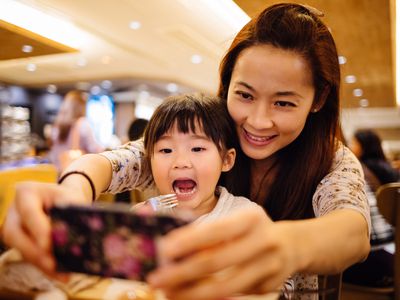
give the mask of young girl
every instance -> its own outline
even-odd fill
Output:
[[[329,29],[320,19],[322,13],[299,4],[276,4],[266,9],[253,19],[239,32],[221,63],[219,95],[226,103],[230,115],[233,119],[240,144],[235,165],[224,183],[229,191],[247,197],[263,206],[274,222],[266,214],[250,209],[237,212],[213,222],[191,225],[176,230],[165,236],[161,244],[161,255],[171,263],[156,270],[149,278],[151,284],[162,289],[173,299],[215,299],[227,297],[238,292],[245,293],[267,292],[276,289],[291,275],[296,291],[317,290],[317,274],[334,274],[365,258],[369,251],[370,212],[364,189],[364,180],[360,164],[353,154],[339,141],[339,94],[340,72],[336,47]],[[141,161],[141,151],[135,142],[122,149],[103,155],[89,155],[70,165],[66,172],[67,176],[61,186],[45,186],[38,184],[24,184],[17,189],[16,200],[4,226],[4,236],[7,243],[20,249],[26,258],[48,271],[54,268],[49,251],[49,226],[43,208],[57,201],[73,201],[88,202],[97,197],[99,191],[119,191],[140,186],[145,187],[152,181],[151,173]],[[84,175],[69,172],[76,170],[84,171]]]
[[[262,211],[261,207],[243,197],[235,197],[222,187],[216,187],[222,172],[228,172],[235,163],[235,151],[234,147],[236,139],[234,130],[226,107],[218,97],[210,97],[200,94],[190,95],[172,96],[166,99],[155,111],[147,126],[144,136],[144,147],[151,169],[155,184],[160,194],[166,194],[175,193],[179,202],[179,207],[191,212],[197,222],[209,221],[230,214],[232,211],[249,207],[258,207]]]

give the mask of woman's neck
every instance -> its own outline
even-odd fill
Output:
[[[276,157],[270,157],[263,160],[251,160],[251,177],[250,196],[251,200],[261,205],[263,205],[267,197],[269,192],[269,188],[271,185],[276,174]]]

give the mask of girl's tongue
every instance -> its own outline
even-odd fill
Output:
[[[195,188],[197,184],[196,183],[195,181],[188,179],[186,180],[175,180],[173,184],[173,186],[174,190],[177,195],[188,195],[194,193]]]

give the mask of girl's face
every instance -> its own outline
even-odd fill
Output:
[[[312,107],[315,92],[310,68],[306,61],[297,53],[267,45],[258,45],[246,49],[239,55],[233,70],[228,92],[227,101],[229,113],[235,122],[241,147],[245,154],[252,159],[261,160],[269,157],[295,140],[300,134],[304,127],[308,115]]]
[[[206,136],[199,126],[196,126],[196,132],[191,132],[185,133],[179,132],[175,124],[172,129],[163,135],[154,145],[154,152],[151,158],[151,167],[154,180],[159,191],[162,194],[176,193],[179,203],[179,207],[189,209],[193,212],[195,216],[200,216],[211,211],[215,207],[217,199],[215,195],[215,189],[219,178],[222,171],[228,171],[233,165],[235,158],[235,149],[230,149],[223,156],[217,147],[211,139]]]

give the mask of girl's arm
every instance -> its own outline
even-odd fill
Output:
[[[79,190],[84,197],[85,203],[91,203],[93,198],[97,199],[99,195],[109,187],[112,179],[112,169],[110,161],[104,156],[97,154],[86,154],[71,163],[62,174],[66,174],[71,171],[82,171],[91,179],[94,186],[95,195],[93,195],[89,180],[80,174],[73,174],[66,176],[61,185],[72,189]]]

